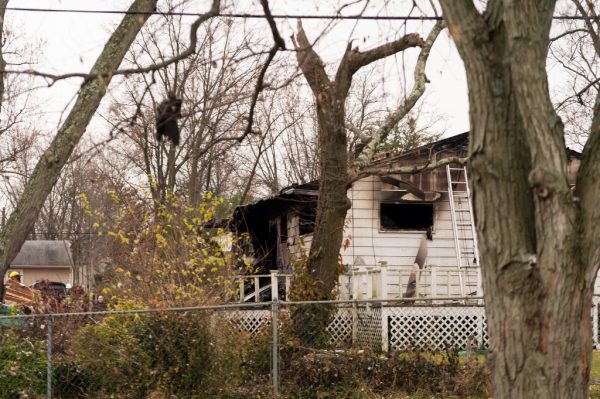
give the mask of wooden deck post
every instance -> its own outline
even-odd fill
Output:
[[[386,307],[382,305],[381,311],[382,323],[381,335],[382,343],[382,351],[384,352],[388,352],[390,348],[389,347],[389,325],[388,312]]]
[[[271,278],[271,298],[273,302],[273,300],[277,300],[279,299],[278,292],[278,270],[270,270]]]
[[[366,299],[372,299],[373,297],[373,275],[371,272],[373,271],[373,267],[368,266],[365,274],[366,278]]]
[[[351,279],[352,299],[358,299],[359,297],[359,288],[358,290],[359,285],[358,276],[356,273],[359,269],[357,267],[353,267],[352,272]]]
[[[242,303],[244,303],[245,292],[244,291],[244,279],[245,278],[241,277],[239,279],[239,294],[240,298],[239,302]]]
[[[431,266],[433,267],[430,267],[431,274],[430,275],[430,293],[431,297],[436,297],[437,295],[437,267],[435,266]]]
[[[254,296],[255,302],[259,302],[260,300],[260,278],[258,277],[254,277],[254,292],[255,292]]]
[[[386,261],[380,261],[380,287],[379,298],[382,299],[387,299],[388,294],[387,289],[388,274],[387,271],[388,262]]]
[[[289,298],[291,286],[291,275],[287,274],[285,276],[285,300],[287,301],[291,300]]]

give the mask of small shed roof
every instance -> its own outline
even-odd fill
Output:
[[[70,246],[70,242],[66,240],[26,240],[16,257],[11,264],[11,267],[43,266],[64,267],[72,267],[73,263]]]

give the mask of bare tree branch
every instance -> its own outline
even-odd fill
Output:
[[[356,137],[360,139],[361,141],[366,142],[370,140],[371,138],[367,135],[359,128],[350,121],[345,122],[346,129],[347,129],[353,133],[354,133]]]
[[[385,140],[391,131],[410,111],[421,97],[425,91],[427,80],[425,73],[426,64],[432,47],[440,32],[445,26],[444,22],[438,21],[434,26],[428,36],[423,45],[416,64],[414,74],[415,83],[410,94],[399,107],[386,118],[378,129],[374,132],[370,141],[358,156],[355,162],[355,166],[360,167],[365,167],[370,164],[378,146]]]
[[[190,28],[190,42],[187,48],[182,52],[164,61],[143,67],[122,69],[123,70],[106,71],[99,73],[77,73],[55,74],[47,73],[30,69],[24,70],[8,70],[4,69],[6,65],[0,64],[2,73],[7,74],[25,74],[44,78],[50,81],[49,86],[51,86],[58,81],[71,78],[82,78],[86,81],[94,79],[108,79],[118,75],[128,75],[132,74],[154,72],[188,57],[195,52],[198,40],[197,31],[200,25],[211,18],[219,15],[220,9],[220,0],[213,0],[210,11],[198,17],[192,24]],[[0,0],[7,2],[9,0]]]
[[[404,36],[394,41],[386,43],[370,50],[361,53],[356,46],[353,50],[352,47],[352,42],[349,42],[344,55],[336,73],[336,78],[335,80],[338,84],[342,93],[348,93],[352,80],[352,76],[362,67],[374,62],[412,47],[422,46],[424,43],[421,37],[417,34],[412,33]]]
[[[392,42],[389,42],[364,52],[360,52],[357,47],[351,50],[351,42],[347,45],[346,53],[342,62],[343,65],[345,59],[348,69],[352,74],[362,67],[389,56],[405,50],[411,47],[416,47],[424,45],[424,42],[420,35],[415,33],[411,33],[400,38]],[[338,75],[340,72],[338,69]]]
[[[261,4],[265,13],[265,16],[269,24],[273,38],[274,44],[270,50],[267,58],[259,74],[251,102],[248,118],[248,122],[245,131],[237,140],[239,142],[243,141],[246,136],[252,132],[252,128],[255,109],[259,94],[261,93],[264,88],[264,76],[272,61],[279,50],[286,50],[285,42],[282,38],[279,32],[268,5],[268,0],[261,0]]]
[[[575,33],[582,32],[587,32],[587,29],[579,28],[576,29],[568,30],[554,37],[552,37],[550,38],[550,42],[553,42],[558,40],[564,37]]]
[[[0,274],[4,274],[17,254],[30,231],[34,226],[45,201],[59,177],[62,170],[73,150],[82,137],[89,122],[96,111],[106,91],[111,78],[87,80],[82,86],[80,94],[69,115],[57,133],[53,141],[40,158],[15,208],[8,221],[0,233]],[[91,69],[91,73],[100,76],[118,68],[131,44],[148,17],[126,15],[110,37],[102,52]],[[153,10],[156,6],[156,0],[134,0],[130,7],[132,12]],[[0,300],[3,296],[3,288],[0,284]]]
[[[573,98],[578,98],[580,102],[581,100],[581,96],[584,94],[591,88],[599,83],[600,83],[600,78],[596,78],[590,82],[580,90],[576,93],[568,97],[560,103],[557,105],[556,109],[559,109],[563,107],[569,100]]]
[[[468,162],[468,157],[447,157],[434,162],[428,162],[422,165],[400,166],[382,166],[365,168],[351,175],[351,183],[369,176],[383,176],[400,174],[417,174],[433,170],[437,168],[451,164],[464,165]]]
[[[3,37],[4,25],[5,13],[7,5],[10,0],[0,0],[0,38]],[[4,74],[0,78],[0,110],[1,110],[4,93],[5,89],[4,84]],[[3,44],[3,40],[0,40],[0,70],[3,70],[6,66],[6,62],[4,58],[2,48]]]
[[[296,39],[294,43],[297,51],[297,58],[301,69],[313,92],[317,95],[328,85],[331,83],[326,73],[324,63],[318,54],[314,50],[309,42],[302,25],[301,20],[298,20],[297,29],[298,31]]]
[[[588,14],[582,5],[578,0],[572,0],[578,10],[584,18],[585,25],[594,45],[596,53],[600,56],[600,38],[598,34],[594,28]],[[594,15],[595,19],[598,17]]]

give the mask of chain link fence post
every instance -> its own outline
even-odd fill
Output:
[[[51,315],[47,319],[47,398],[52,399],[52,353],[53,341],[52,343],[53,337],[53,320]]]
[[[600,302],[598,297],[594,296],[592,300],[592,305],[591,309],[592,315],[592,344],[594,348],[598,349],[599,345],[599,306]]]
[[[358,333],[358,308],[357,303],[355,298],[352,304],[352,309],[351,313],[352,317],[352,346],[353,346],[357,345]]]
[[[278,319],[279,305],[277,296],[271,301],[271,311],[272,333],[272,376],[273,392],[275,397],[278,397],[279,391],[279,340]]]

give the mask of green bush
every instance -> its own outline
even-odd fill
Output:
[[[72,360],[64,360],[60,362],[53,364],[53,393],[55,397],[62,399],[74,399],[91,397],[95,397],[94,393],[99,388],[93,375],[91,374],[77,362]]]
[[[216,347],[210,332],[209,319],[201,314],[163,313],[150,316],[145,319],[138,332],[140,348],[150,360],[149,366],[157,381],[158,388],[165,393],[174,395],[179,398],[188,397],[193,397],[193,392],[201,392],[206,385],[213,367],[213,360],[216,356]]]
[[[44,345],[44,341],[32,340],[28,338],[19,337],[15,332],[10,329],[7,328],[0,330],[0,397],[4,399],[17,399],[23,397],[36,398],[46,393],[46,382],[47,370],[46,355]]]
[[[95,382],[98,392],[120,395],[116,397],[142,398],[148,393],[154,378],[150,368],[151,360],[141,347],[138,331],[142,331],[146,316],[121,316],[116,315],[105,317],[100,323],[83,326],[77,333],[73,343],[73,355],[81,375],[88,375]]]
[[[190,398],[205,397],[210,391],[220,395],[244,377],[243,367],[244,359],[250,359],[245,349],[241,349],[244,338],[230,331],[224,330],[226,326],[205,314],[164,312],[139,316],[110,316],[96,324],[90,324],[80,329],[75,338],[71,362],[63,364],[61,372],[55,375],[71,388],[61,396],[68,399],[78,392],[96,391],[97,398],[103,395],[131,398],[145,398],[151,393],[159,393],[165,397]]]
[[[286,383],[286,391],[290,392],[294,398],[314,398],[327,397],[346,398],[379,397],[390,392],[414,395],[418,394],[436,397],[457,396],[467,398],[480,398],[489,396],[489,377],[485,365],[478,363],[463,365],[459,363],[457,354],[451,351],[433,354],[391,352],[387,354],[378,354],[367,350],[335,351],[297,351],[293,355],[289,369],[283,370],[284,374],[283,379]]]

